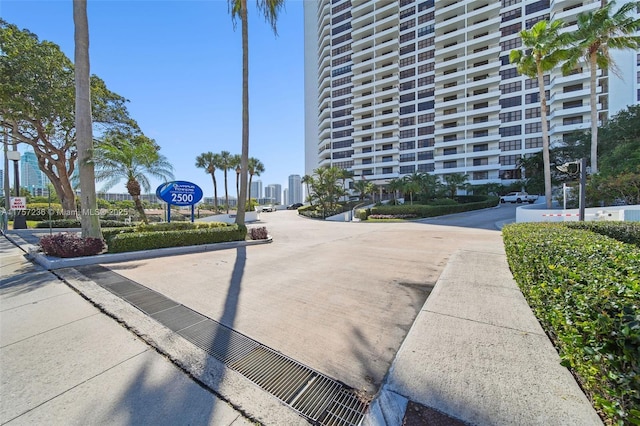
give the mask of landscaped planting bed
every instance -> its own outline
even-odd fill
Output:
[[[563,364],[572,371],[585,392],[607,424],[640,424],[640,248],[585,229],[576,229],[560,224],[513,224],[502,229],[508,261],[515,279],[532,309],[558,350]]]

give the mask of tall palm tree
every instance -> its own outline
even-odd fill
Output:
[[[226,207],[226,211],[228,215],[229,209],[228,184],[228,178],[227,171],[235,167],[233,164],[234,160],[233,157],[229,151],[222,151],[219,155],[220,162],[218,165],[219,168],[223,170],[224,178],[225,199]]]
[[[569,42],[568,34],[559,34],[564,25],[563,21],[557,20],[550,22],[545,20],[537,22],[530,30],[520,31],[520,36],[527,51],[512,50],[510,54],[510,62],[516,64],[518,72],[538,80],[541,114],[544,169],[545,194],[547,208],[551,208],[552,196],[548,126],[547,115],[547,102],[544,83],[544,74],[555,68],[559,62],[567,58],[568,53],[565,48]]]
[[[248,194],[248,198],[250,198],[250,190],[252,182],[253,176],[259,176],[266,171],[263,163],[259,160],[253,157],[250,157],[248,163],[248,171],[249,177],[248,186],[249,190]]]
[[[304,175],[301,180],[301,183],[305,184],[306,188],[306,192],[307,198],[309,201],[312,206],[313,202],[311,196],[310,189],[310,185],[312,185],[314,181],[314,180],[313,176],[308,175]]]
[[[96,181],[106,181],[102,191],[106,191],[125,179],[128,192],[133,198],[136,209],[144,222],[148,223],[140,197],[143,188],[145,192],[150,192],[150,184],[148,176],[167,181],[173,179],[172,166],[164,156],[160,154],[151,140],[143,136],[139,136],[137,141],[120,141],[111,144],[108,139],[95,150],[96,176]]]
[[[611,55],[611,50],[640,49],[640,37],[633,34],[640,28],[640,19],[634,19],[629,15],[634,13],[640,4],[636,2],[629,2],[620,7],[612,16],[611,12],[615,9],[615,2],[612,1],[597,10],[579,14],[577,18],[577,30],[571,34],[575,45],[570,51],[570,57],[563,67],[564,71],[571,71],[583,59],[590,69],[591,148],[591,172],[595,174],[598,170],[597,156],[598,132],[598,115],[596,95],[596,76],[598,68],[603,69],[611,68],[613,72],[617,74],[617,69]]]
[[[102,238],[99,216],[91,213],[97,211],[97,204],[95,186],[95,173],[93,159],[93,142],[91,104],[88,21],[87,14],[87,0],[73,0],[73,9],[75,52],[74,56],[75,68],[75,108],[76,144],[78,155],[78,167],[79,171],[81,208],[82,213],[80,217],[83,237]]]
[[[247,0],[228,0],[234,26],[237,17],[240,16],[242,36],[242,50],[243,54],[242,65],[242,139],[241,166],[241,170],[245,171],[248,170],[249,151],[249,100],[248,95],[249,71],[248,56],[249,58],[248,45],[248,21]],[[276,26],[278,14],[284,5],[284,0],[257,0],[257,6],[259,11],[263,13],[265,20],[269,22],[275,34],[277,35],[277,30]],[[241,173],[240,194],[238,202],[238,211],[236,217],[236,223],[240,225],[244,225],[245,213],[245,200],[247,197],[247,173]]]
[[[211,175],[213,183],[214,193],[214,208],[217,213],[218,210],[218,204],[217,183],[215,175],[216,170],[220,161],[219,154],[215,154],[211,152],[207,152],[199,155],[196,159],[196,167],[204,169],[207,173]]]
[[[231,170],[235,170],[236,176],[236,192],[237,200],[239,200],[240,196],[240,185],[241,163],[241,156],[237,154],[236,154],[232,156],[231,163]]]

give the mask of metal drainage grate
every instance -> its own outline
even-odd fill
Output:
[[[285,403],[315,424],[331,426],[354,426],[360,423],[368,406],[357,394],[355,390],[308,367],[224,325],[167,298],[163,295],[124,277],[102,266],[94,265],[75,268],[83,274],[114,294],[122,298],[149,315],[160,323],[196,345],[229,367],[237,371],[262,388]]]

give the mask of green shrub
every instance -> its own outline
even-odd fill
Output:
[[[171,247],[177,247],[206,244],[234,241],[241,241],[245,239],[247,232],[246,226],[231,225],[226,227],[217,227],[201,229],[191,229],[175,231],[165,231],[121,233],[111,236],[108,245],[108,249],[109,253],[115,253],[155,249]]]
[[[448,198],[438,198],[440,199],[435,199],[431,200],[427,203],[425,204],[430,205],[458,205],[458,202],[452,199]]]
[[[54,220],[50,222],[48,220],[39,222],[36,224],[36,228],[80,228],[81,224],[79,220],[75,219],[61,219],[59,220]],[[100,219],[100,223],[101,227],[109,227],[113,228],[118,227],[131,227],[131,225],[121,221],[108,220],[104,220]]]
[[[355,214],[355,215],[358,219],[362,221],[367,220],[367,219],[370,214],[370,209],[356,209]]]
[[[61,204],[53,203],[50,206],[49,203],[31,203],[26,205],[27,209],[21,212],[26,216],[26,220],[36,221],[40,221],[49,220],[49,209],[51,209],[51,219],[54,220],[61,219],[64,217],[62,208]],[[75,214],[75,211],[72,212]]]
[[[136,230],[142,232],[172,231],[177,230],[205,229],[210,228],[214,228],[227,227],[229,224],[222,222],[163,222],[159,223],[147,224],[142,223],[137,226]]]
[[[399,206],[392,206],[384,205],[376,206],[371,208],[370,214],[375,215],[414,215],[419,218],[432,217],[492,207],[496,206],[499,201],[499,197],[483,197],[486,201],[472,203],[449,205],[436,205],[406,204]]]
[[[268,232],[266,228],[267,227],[254,227],[256,228],[251,228],[248,230],[250,239],[255,240],[264,240],[268,239]]]
[[[514,277],[534,312],[558,349],[563,364],[572,370],[596,409],[604,415],[608,424],[640,424],[640,248],[605,236],[583,230],[570,228],[561,224],[516,224],[507,226],[503,230],[506,253]]]
[[[566,222],[565,225],[571,228],[587,230],[613,238],[619,241],[640,246],[640,223],[636,222],[591,222]]]

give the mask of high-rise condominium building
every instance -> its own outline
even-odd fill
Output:
[[[448,0],[444,1],[424,0],[321,0],[316,2],[305,2],[305,50],[316,54],[305,55],[305,174],[320,166],[333,165],[353,171],[356,180],[363,178],[381,184],[414,172],[426,172],[438,175],[457,173],[467,174],[471,184],[510,183],[522,176],[517,160],[542,149],[542,128],[538,81],[521,75],[508,60],[512,49],[523,49],[519,32],[542,20],[563,19],[569,31],[576,29],[576,15],[600,8],[601,0]],[[586,66],[565,77],[557,69],[545,76],[550,141],[557,144],[574,131],[590,128],[589,70]],[[597,100],[600,123],[619,110],[640,100],[638,65],[638,52],[620,51],[614,57],[622,74],[620,78],[608,70],[597,70]]]
[[[265,198],[267,198],[272,199],[275,204],[282,204],[282,186],[279,184],[270,184],[265,187]]]
[[[294,175],[296,174],[288,176],[288,197],[287,202],[288,204],[301,203],[303,202],[302,189],[301,179],[300,175]]]
[[[42,195],[47,183],[49,181],[39,167],[36,155],[33,151],[29,151],[22,153],[20,161],[21,165],[20,186],[25,188],[32,192],[32,195]]]
[[[249,198],[253,198],[258,199],[262,198],[263,188],[262,181],[260,180],[253,180],[250,187],[250,194]]]

